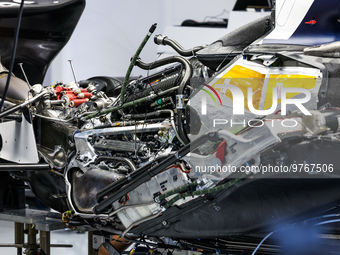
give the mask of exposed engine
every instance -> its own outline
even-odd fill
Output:
[[[40,85],[33,85],[30,91],[36,106],[31,109],[36,125],[42,127],[36,132],[41,157],[53,168],[55,173],[63,177],[66,184],[65,196],[73,217],[89,218],[98,229],[106,229],[126,235],[132,227],[157,217],[173,205],[179,206],[201,196],[226,189],[250,175],[256,175],[259,165],[279,165],[300,164],[306,155],[301,157],[286,152],[279,147],[288,142],[290,148],[303,147],[304,140],[313,145],[316,135],[323,134],[337,144],[336,137],[326,132],[336,133],[338,124],[334,122],[339,114],[338,109],[329,109],[325,111],[311,111],[312,116],[304,116],[299,109],[288,106],[290,112],[284,121],[292,121],[293,125],[283,124],[282,115],[277,113],[262,120],[251,115],[246,115],[247,125],[238,127],[239,132],[224,119],[228,114],[224,108],[215,108],[214,113],[219,122],[210,123],[211,117],[194,110],[200,108],[205,92],[201,87],[220,83],[222,96],[227,90],[216,76],[209,77],[205,67],[194,57],[189,61],[185,58],[177,56],[149,64],[144,63],[138,59],[135,64],[143,69],[148,69],[172,63],[176,64],[148,77],[131,80],[127,83],[123,101],[121,91],[124,82],[113,78],[103,77],[95,77],[85,81],[58,84],[45,88]],[[277,72],[282,78],[287,74],[297,74],[307,76],[305,82],[315,98],[322,84],[322,72],[312,67],[267,67],[262,60],[272,57],[269,53],[249,60],[237,59],[223,70],[224,77],[249,66],[262,73],[270,72],[273,76]],[[232,108],[233,101],[222,97],[221,105]],[[239,169],[246,166],[252,170],[240,173]],[[232,80],[233,84],[242,82],[242,78]],[[235,178],[230,182],[223,182],[228,177]],[[309,105],[308,109],[316,108],[316,105]]]
[[[135,223],[160,214],[163,208],[153,200],[159,195],[189,185],[192,181],[188,176],[191,167],[184,160],[177,160],[163,169],[159,173],[118,200],[110,203],[96,212],[96,207],[99,202],[103,202],[112,191],[107,189],[118,181],[127,180],[132,177],[136,170],[142,168],[149,169],[176,152],[187,143],[188,139],[183,129],[181,135],[177,127],[185,125],[184,118],[185,101],[178,101],[178,90],[182,88],[185,95],[181,99],[187,98],[190,92],[188,88],[183,88],[192,76],[192,64],[183,57],[175,57],[155,65],[165,65],[169,63],[180,63],[142,79],[131,80],[126,87],[126,93],[124,103],[120,98],[120,92],[122,85],[122,81],[107,77],[95,77],[88,80],[66,84],[59,83],[49,87],[35,85],[31,87],[32,98],[38,97],[32,110],[35,123],[42,128],[36,133],[40,154],[51,166],[56,174],[63,175],[65,179],[69,206],[71,206],[74,216],[79,215],[86,218],[93,218],[95,214],[105,218],[110,216],[112,227],[122,230],[129,229]],[[104,115],[92,118],[87,117],[113,108],[118,110],[111,111]],[[147,65],[138,59],[138,64],[145,68],[151,68]],[[176,100],[180,107],[176,109]]]
[[[239,29],[208,46],[198,46],[186,51],[176,42],[162,35],[155,36],[155,43],[170,46],[180,54],[145,64],[139,57],[140,52],[155,28],[154,24],[134,56],[124,79],[98,77],[45,87],[39,84],[31,85],[13,75],[4,111],[0,111],[1,160],[16,163],[1,166],[14,177],[26,181],[42,202],[63,214],[63,221],[67,223],[71,220],[89,225],[107,233],[136,238],[144,244],[144,235],[157,245],[186,249],[203,247],[211,253],[222,247],[227,255],[233,245],[241,245],[235,251],[248,252],[264,232],[284,223],[293,223],[302,220],[320,220],[311,216],[339,217],[337,211],[340,191],[340,157],[340,108],[338,81],[335,77],[340,73],[339,65],[329,57],[329,51],[340,50],[339,44],[324,45],[318,48],[287,44],[261,44],[275,24],[273,15],[261,18]],[[147,76],[142,78],[130,78],[133,66],[147,70]],[[8,72],[6,68],[0,67],[0,89],[4,88]],[[253,245],[243,249],[243,241],[235,236],[251,238]],[[268,245],[263,252],[272,255],[277,249]]]

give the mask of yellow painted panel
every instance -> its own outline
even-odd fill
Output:
[[[222,94],[226,96],[232,100],[233,96],[230,90],[225,91],[223,88],[223,84],[226,82],[239,88],[243,92],[244,98],[244,102],[245,108],[249,110],[247,100],[248,102],[248,88],[252,88],[253,94],[253,105],[255,109],[259,109],[263,87],[265,80],[266,74],[261,74],[263,73],[238,65],[236,65],[225,74],[215,83],[211,86]],[[315,76],[311,76],[294,74],[272,74],[269,79],[266,92],[266,96],[264,106],[264,110],[269,109],[272,105],[272,94],[273,88],[276,88],[278,92],[278,105],[281,101],[280,96],[280,90],[282,87],[289,88],[298,88],[311,89],[316,86],[317,79]],[[291,98],[297,95],[299,93],[288,93],[286,98]]]
[[[281,103],[280,94],[281,88],[298,88],[311,89],[315,87],[316,86],[317,78],[313,76],[302,75],[288,74],[275,74],[271,75],[270,76],[267,88],[264,109],[269,109],[272,105],[272,94],[273,88],[277,88],[276,89],[278,93],[278,104]],[[286,97],[291,98],[297,95],[299,93],[287,93]]]
[[[247,102],[248,98],[248,87],[252,88],[253,94],[253,104],[256,109],[258,109],[260,102],[265,74],[256,71],[239,65],[235,65],[235,66],[220,78],[212,87],[213,87],[224,95],[231,99],[233,99],[232,93],[229,90],[225,92],[220,88],[223,83],[228,79],[230,85],[234,85],[242,90],[244,97],[244,101],[245,108],[249,110]]]

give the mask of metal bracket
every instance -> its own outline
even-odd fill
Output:
[[[115,248],[111,243],[107,242],[106,241],[103,245],[103,247],[107,250],[110,255],[121,255]]]
[[[105,242],[105,237],[103,236],[97,235],[93,235],[92,242],[93,249],[98,250],[99,250],[99,249]]]
[[[281,56],[297,61],[312,67],[319,69],[322,73],[322,80],[321,85],[319,90],[319,94],[323,99],[324,97],[325,99],[328,88],[328,79],[329,73],[327,67],[322,63],[316,62],[318,61],[311,62],[309,57],[304,55],[298,55],[294,53],[288,52],[280,52],[275,54],[278,56]]]

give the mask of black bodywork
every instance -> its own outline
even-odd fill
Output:
[[[71,0],[51,1],[47,0],[45,1],[37,1],[29,4],[25,4],[19,33],[19,37],[14,64],[13,72],[18,78],[25,79],[23,74],[18,63],[22,63],[27,77],[32,85],[43,82],[46,72],[51,62],[67,43],[71,36],[85,7],[85,0]],[[42,171],[29,171],[24,174],[15,172],[13,174],[28,182],[33,192],[38,195],[40,200],[47,205],[59,211],[65,211],[68,207],[65,197],[66,192],[64,182],[61,177],[53,176],[50,173]],[[9,69],[13,47],[13,42],[17,25],[19,8],[20,4],[14,2],[4,1],[0,1],[0,54],[2,64]],[[5,203],[0,204],[8,208],[14,207],[21,208],[25,208],[24,197],[24,182],[15,181],[9,175],[4,173],[2,179],[5,184],[0,192]],[[13,76],[8,94],[8,99],[15,99],[14,102],[23,101],[28,95],[28,85]],[[40,137],[40,143],[50,144],[54,148],[50,141],[45,142],[41,139],[56,138],[55,134],[50,137],[52,130],[45,122],[44,131],[48,130],[41,138],[41,129],[36,130],[37,137]],[[7,77],[1,77],[1,93],[2,93]]]
[[[47,70],[50,64],[54,58],[66,44],[71,36],[85,7],[85,0],[66,0],[56,1],[48,0],[46,1],[37,1],[31,4],[25,5],[19,34],[19,38],[13,73],[22,79],[25,79],[17,63],[23,63],[24,69],[31,84],[42,83]],[[13,40],[17,23],[19,4],[8,4],[8,1],[0,1],[3,5],[0,9],[0,52],[2,64],[8,68],[11,58],[13,47]]]

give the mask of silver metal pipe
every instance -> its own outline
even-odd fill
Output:
[[[48,93],[45,91],[37,95],[32,98],[29,99],[24,102],[6,110],[0,113],[0,119],[1,119],[10,114],[13,113],[26,106],[32,104],[36,102],[45,95]]]
[[[152,202],[137,204],[127,205],[119,208],[113,212],[108,215],[111,217],[123,210],[136,207],[140,207],[149,206],[155,203],[154,201],[150,201]]]

